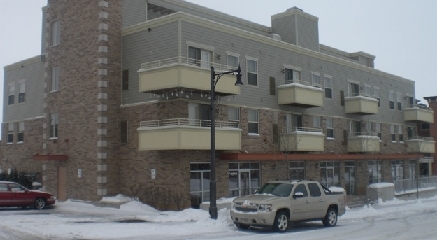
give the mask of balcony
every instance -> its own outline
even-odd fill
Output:
[[[313,151],[324,151],[324,135],[321,129],[317,128],[306,128],[300,127],[302,128],[297,128],[293,130],[285,128],[282,132],[280,136],[280,151],[290,152]]]
[[[350,97],[345,97],[345,113],[360,114],[377,114],[378,112],[378,99],[372,97],[362,96],[352,96]]]
[[[137,130],[139,134],[139,151],[156,150],[211,150],[211,144],[210,142],[211,136],[210,120],[205,120],[178,118],[172,119],[144,121],[140,123],[140,126]],[[241,150],[241,129],[238,128],[238,123],[234,122],[226,122],[216,121],[215,136],[216,150]]]
[[[430,137],[417,137],[415,138],[409,139],[406,141],[407,147],[407,153],[435,153],[435,143],[434,138]]]
[[[433,110],[429,108],[424,108],[415,107],[411,108],[405,108],[403,112],[404,112],[404,121],[420,122],[433,123],[434,123],[434,112]]]
[[[286,104],[298,107],[302,107],[306,108],[313,107],[323,107],[323,98],[324,92],[321,86],[313,86],[310,82],[301,81],[297,83],[290,83],[283,85],[278,86],[278,104]]]
[[[367,133],[352,133],[348,138],[348,152],[353,153],[380,152],[380,139],[377,134]]]
[[[141,64],[141,69],[138,71],[139,75],[139,92],[160,92],[160,91],[178,88],[196,92],[204,91],[209,93],[211,90],[211,65],[215,68],[216,73],[232,70],[232,68],[226,65],[222,65],[215,63],[206,62],[183,57],[175,57]],[[214,92],[219,95],[240,95],[240,90],[239,86],[235,86],[235,76],[231,75],[223,75],[217,84]]]

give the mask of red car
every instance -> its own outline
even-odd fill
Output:
[[[17,183],[8,181],[0,181],[0,207],[21,207],[25,208],[31,206],[32,206],[36,209],[42,209],[47,206],[55,204],[55,197],[51,194],[46,192],[35,190],[29,190]]]

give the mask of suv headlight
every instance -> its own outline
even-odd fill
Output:
[[[272,204],[259,204],[258,207],[258,211],[261,211],[268,212],[272,211]]]

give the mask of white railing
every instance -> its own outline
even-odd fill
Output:
[[[211,127],[211,121],[209,120],[192,119],[184,118],[174,118],[170,119],[156,120],[143,121],[140,123],[140,127],[156,127],[177,126],[182,126],[203,127]],[[231,121],[215,121],[215,127],[220,128],[239,128],[239,122]]]
[[[349,93],[347,97],[345,98],[351,97],[349,98],[356,97],[366,97],[376,99],[377,99],[379,98],[375,96],[370,94],[364,93]]]
[[[322,129],[321,128],[307,127],[293,127],[295,128],[289,127],[285,127],[282,129],[282,133],[285,134],[287,134],[299,132],[316,133],[322,133]]]
[[[425,141],[434,141],[434,138],[432,137],[424,137],[414,136],[416,137],[411,137],[407,140]]]
[[[288,84],[295,83],[307,86],[322,88],[322,85],[318,83],[313,83],[309,81],[297,80],[287,80],[286,79],[285,84]]]
[[[413,190],[422,189],[437,188],[437,176],[433,176],[429,177],[422,177],[418,179],[410,179],[396,180],[394,181],[395,187],[395,192],[397,193],[412,192]]]
[[[364,136],[378,136],[378,133],[376,132],[351,132],[349,136],[351,137]]]
[[[229,71],[234,70],[237,68],[212,62],[201,60],[194,59],[180,56],[176,57],[158,60],[150,62],[142,63],[141,65],[141,69],[143,70],[147,70],[164,67],[168,66],[183,65],[195,66],[206,69],[210,69],[212,65],[214,67],[215,71],[219,72],[222,71]]]

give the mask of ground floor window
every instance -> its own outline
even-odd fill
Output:
[[[404,165],[403,161],[392,161],[392,177],[393,181],[405,179],[404,178],[403,174],[404,170]]]
[[[369,184],[376,183],[378,183],[382,181],[382,162],[380,161],[368,161],[369,182]]]
[[[340,180],[339,176],[340,172],[340,166],[339,162],[333,162],[327,161],[325,162],[320,162],[320,172],[321,180],[322,184],[323,184],[328,187],[333,186],[340,186]]]
[[[260,163],[247,162],[243,163],[235,162],[230,162],[229,165],[229,196],[232,197],[248,195],[252,193],[259,188],[260,184]]]
[[[305,162],[301,161],[291,161],[293,162],[289,162],[289,179],[292,180],[304,180],[305,178]]]
[[[199,208],[201,202],[210,201],[210,178],[211,180],[210,171],[210,163],[190,163],[190,199],[192,208]]]
[[[411,160],[409,163],[409,179],[416,179],[416,162],[415,160]]]
[[[344,176],[346,192],[349,195],[355,195],[356,193],[356,167],[355,162],[351,161],[346,161],[345,164],[345,172]]]

